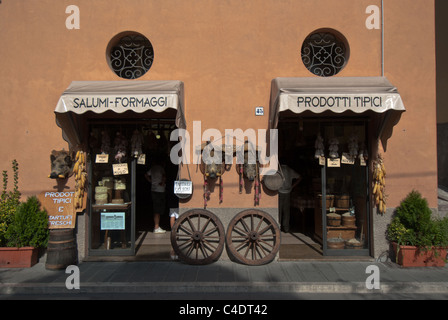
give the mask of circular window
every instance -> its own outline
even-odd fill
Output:
[[[149,40],[144,36],[135,32],[123,32],[114,37],[109,43],[107,50],[107,58],[110,68],[120,77],[126,79],[135,79],[142,76],[151,68],[154,58],[154,52],[153,47]]]
[[[347,63],[349,56],[349,47],[345,38],[338,32],[334,30],[318,30],[310,34],[303,43],[301,50],[301,57],[304,64],[309,71],[318,76],[325,77],[336,75],[338,73],[344,68]]]

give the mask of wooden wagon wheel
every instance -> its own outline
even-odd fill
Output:
[[[211,263],[217,260],[220,256],[223,250],[225,241],[224,228],[218,217],[209,211],[202,209],[193,209],[186,212],[180,216],[174,225],[171,232],[171,243],[173,248],[180,260],[190,264],[199,265],[203,265]]]
[[[270,262],[275,258],[280,246],[280,230],[275,220],[268,214],[260,210],[250,209],[241,212],[234,217],[230,222],[227,230],[226,239],[228,254],[242,264],[253,265],[262,265]]]

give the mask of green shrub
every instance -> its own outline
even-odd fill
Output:
[[[396,242],[400,245],[409,245],[422,247],[441,246],[445,247],[448,246],[448,217],[441,219],[432,219],[432,213],[426,199],[422,198],[421,194],[416,191],[412,191],[407,196],[400,204],[396,211],[396,215],[392,220],[387,230],[387,236],[389,241]]]
[[[13,160],[12,163],[14,183],[13,190],[8,192],[7,190],[8,184],[8,175],[7,171],[3,171],[3,188],[2,192],[0,196],[0,247],[6,246],[6,238],[5,238],[8,227],[11,222],[16,211],[20,203],[20,193],[18,189],[18,164],[16,160]]]
[[[12,220],[8,227],[6,234],[7,246],[12,247],[22,247],[26,246],[37,247],[46,247],[48,242],[49,233],[48,228],[48,215],[46,211],[41,209],[41,205],[37,197],[33,196],[28,198],[26,202],[21,203],[17,208]]]

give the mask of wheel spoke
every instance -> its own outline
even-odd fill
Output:
[[[268,253],[263,246],[263,244],[267,244],[267,243],[259,241],[258,243],[257,241],[257,247],[261,249],[263,252],[265,257]],[[272,245],[271,248],[272,250]]]
[[[250,232],[251,229],[247,226],[246,221],[243,219],[240,220],[240,221],[243,226],[244,227],[246,232]]]
[[[211,221],[211,217],[209,217],[207,221],[203,227],[201,231],[203,233],[204,233],[206,228],[210,222]],[[198,229],[199,231],[199,228]]]
[[[258,224],[256,229],[254,230],[257,232],[259,232],[259,229],[263,221],[263,220],[261,217],[260,220]]]
[[[193,231],[188,229],[186,229],[184,225],[181,225],[179,228],[179,230],[181,230],[188,234],[188,235],[192,235],[193,233]]]
[[[243,230],[235,225],[233,229],[233,231],[239,232],[241,234],[247,236],[248,232],[248,231]]]
[[[189,224],[193,234],[194,231],[196,231],[192,221],[191,221],[190,217],[187,217],[187,221]]]
[[[247,240],[245,241],[239,245],[236,249],[238,251],[240,251],[238,250],[242,248],[249,243],[249,241]]]

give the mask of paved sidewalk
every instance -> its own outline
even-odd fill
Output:
[[[448,267],[404,268],[389,262],[344,262],[276,261],[263,266],[247,266],[228,261],[220,261],[204,266],[194,266],[172,261],[159,262],[83,262],[78,265],[80,272],[80,290],[66,288],[66,279],[72,275],[62,270],[46,270],[43,261],[31,268],[19,269],[0,269],[0,299],[11,299],[15,295],[34,295],[82,293],[87,294],[139,293],[146,294],[156,293],[161,294],[199,293],[226,294],[280,293],[284,295],[302,293],[365,293],[374,292],[386,294],[390,293],[413,294],[448,294]],[[380,289],[367,289],[366,280],[370,281],[374,274],[379,274]],[[377,272],[373,273],[365,269],[373,265]]]

